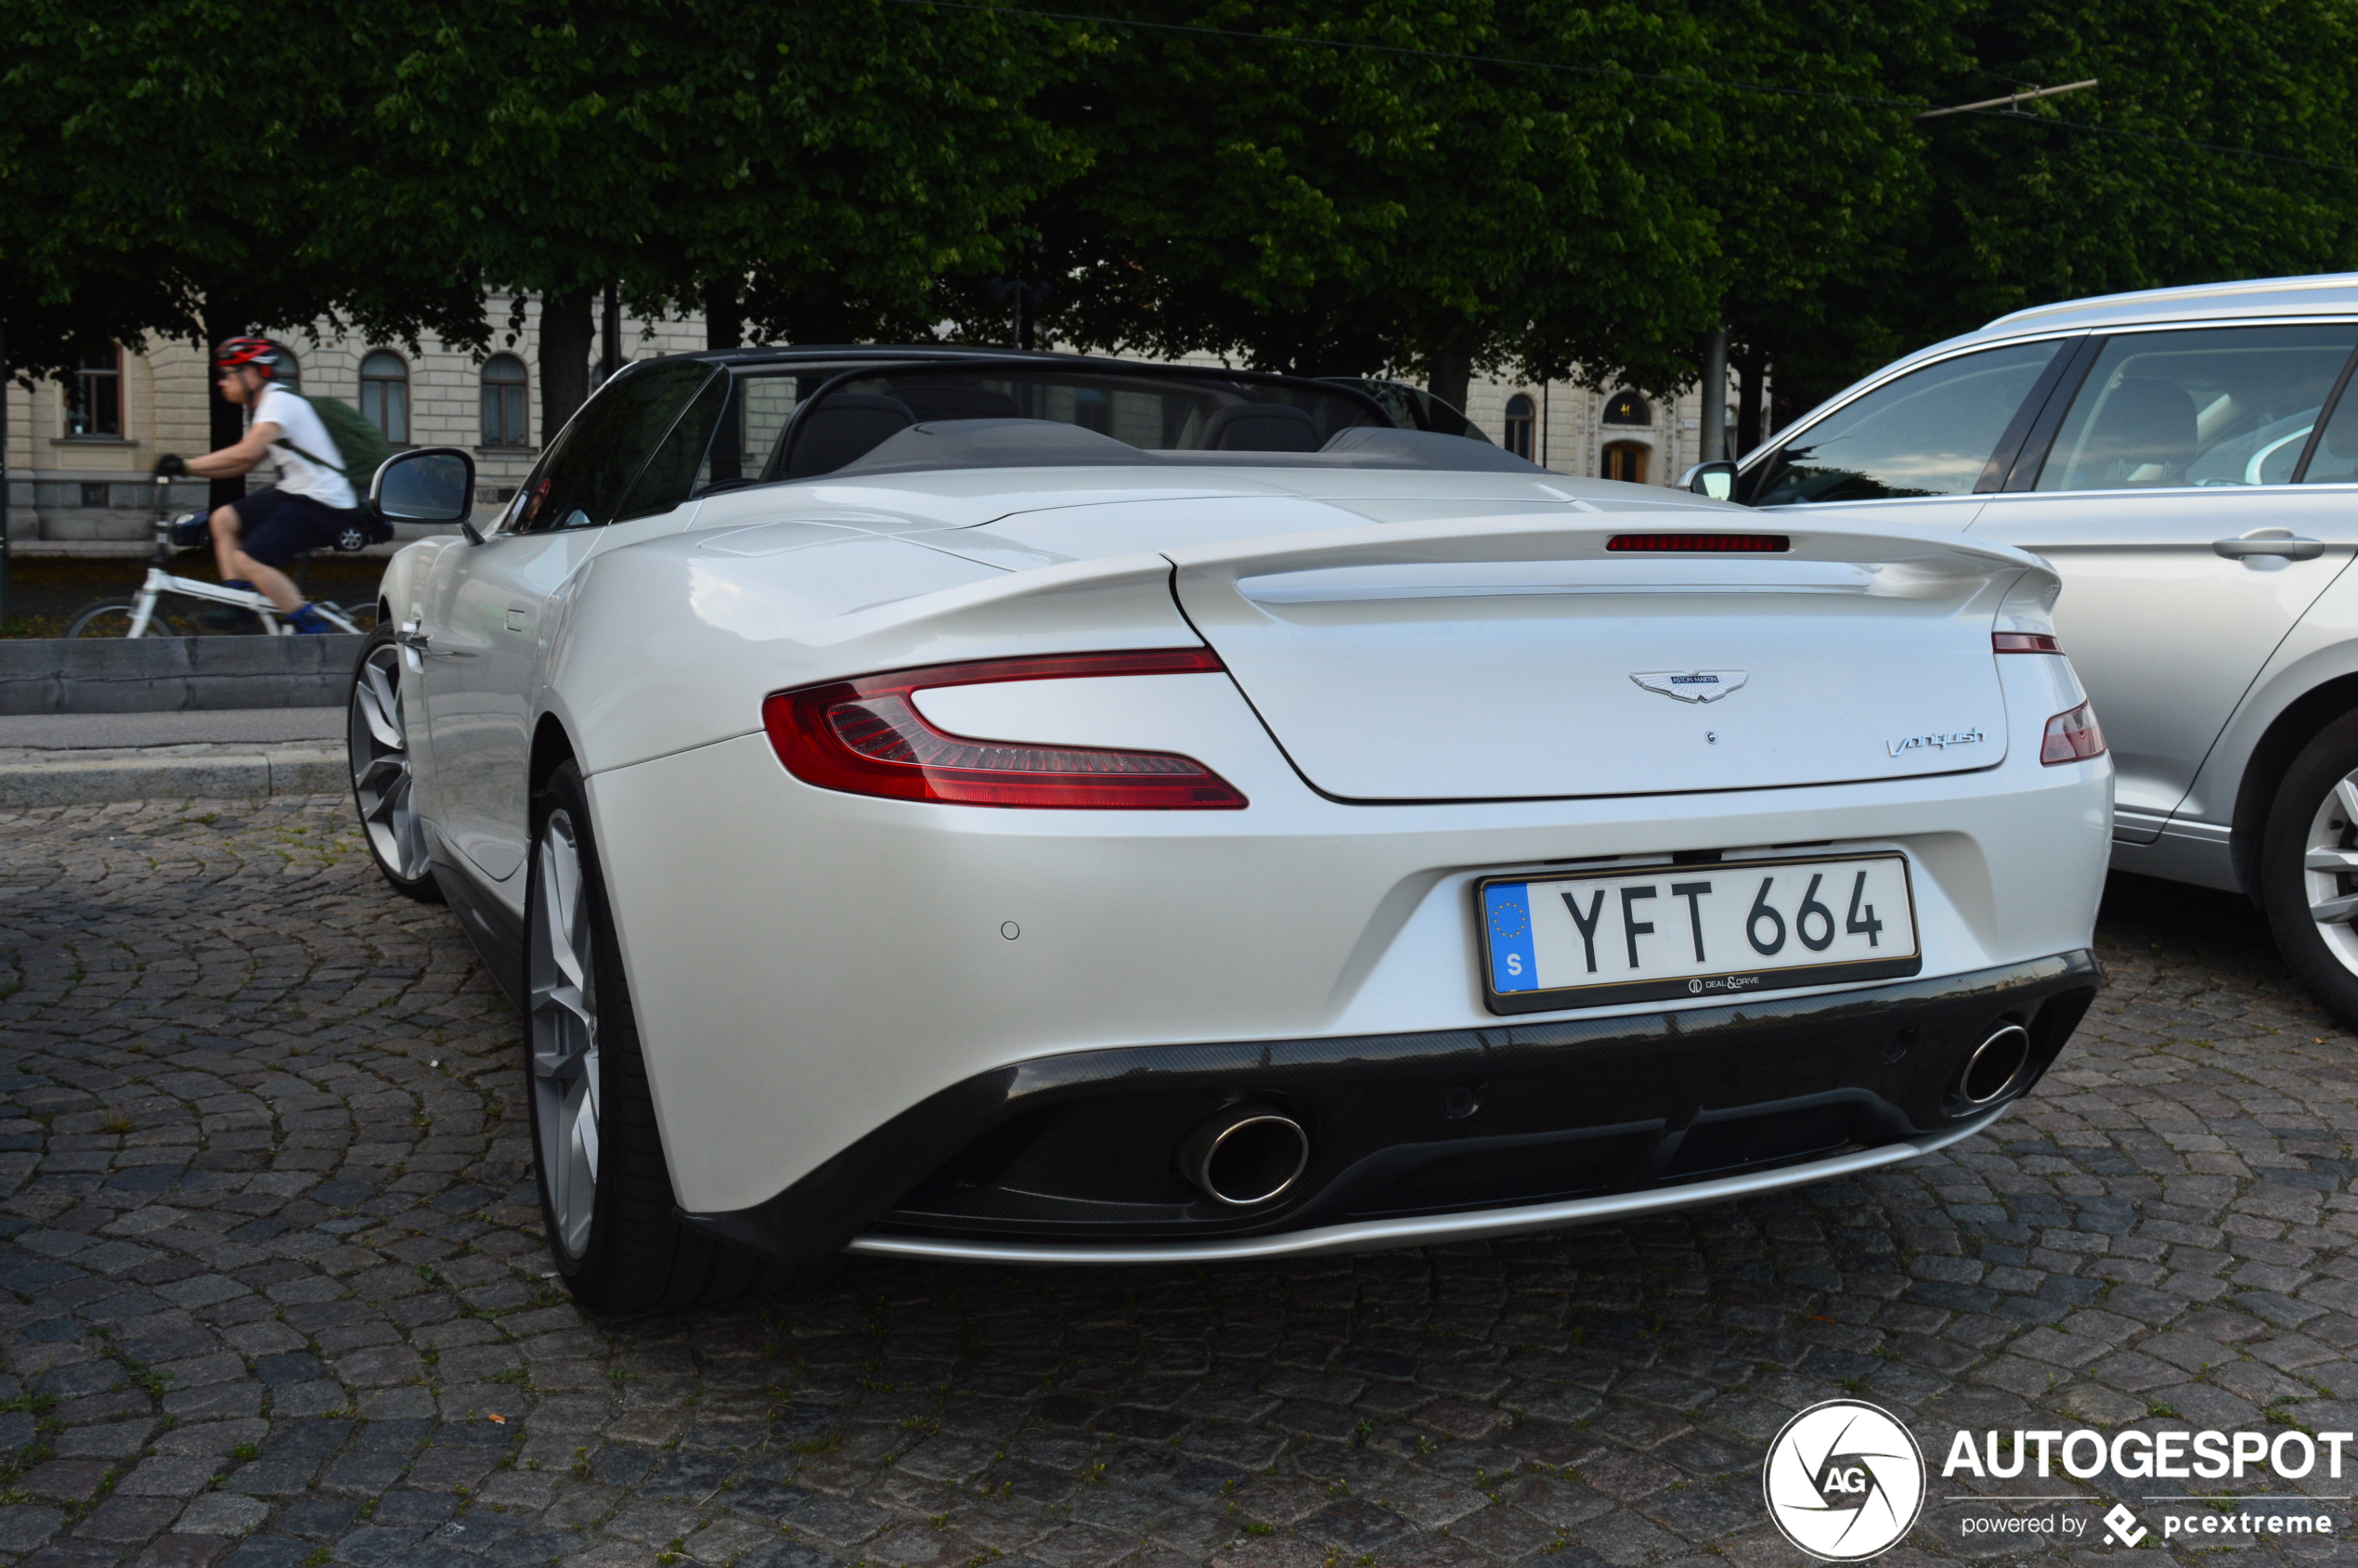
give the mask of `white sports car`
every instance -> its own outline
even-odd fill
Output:
[[[2111,764],[2049,618],[2057,579],[2035,556],[1961,534],[1757,513],[1678,492],[1564,478],[1473,440],[1399,428],[1363,389],[1249,373],[933,348],[724,352],[641,362],[609,382],[566,427],[493,528],[415,543],[393,560],[352,692],[353,774],[372,852],[396,889],[447,899],[525,1015],[534,1130],[551,1247],[576,1295],[601,1310],[692,1302],[782,1280],[838,1253],[1046,1263],[1240,1260],[1470,1239],[1704,1203],[1901,1161],[1983,1129],[2048,1068],[2096,991],[2092,927],[2108,854]],[[463,520],[474,493],[470,460],[447,448],[403,453],[379,472],[371,504],[394,518]]]

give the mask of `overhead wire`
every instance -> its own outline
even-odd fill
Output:
[[[1351,40],[1322,38],[1193,24],[1153,21],[975,0],[884,0],[891,4],[1025,17],[1159,32],[1539,71],[1687,88],[1847,103],[1919,112],[1936,106],[1919,100],[1760,84],[1738,83],[1705,77],[1536,60]],[[1963,109],[1952,111],[1956,117],[1995,118],[2097,135],[2193,149],[2240,158],[2284,163],[2337,173],[2358,174],[2358,165],[2336,163],[2007,110]]]

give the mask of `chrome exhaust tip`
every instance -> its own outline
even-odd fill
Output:
[[[2031,1042],[2027,1030],[2018,1025],[2007,1024],[1995,1031],[1970,1054],[1957,1082],[1957,1093],[1966,1103],[1976,1106],[1989,1105],[2003,1096],[2017,1085],[2029,1063]]]
[[[1288,1191],[1306,1169],[1310,1151],[1307,1134],[1298,1121],[1272,1106],[1250,1104],[1231,1107],[1197,1128],[1179,1147],[1179,1168],[1185,1178],[1224,1207],[1249,1207],[1269,1202]]]

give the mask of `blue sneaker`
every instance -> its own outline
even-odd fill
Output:
[[[209,516],[203,512],[187,514],[175,520],[170,525],[170,538],[176,547],[184,549],[196,548],[209,544],[211,537]]]
[[[201,626],[216,631],[243,631],[257,628],[260,624],[258,616],[252,610],[235,606],[220,605],[200,612],[197,618]],[[223,587],[247,591],[254,591],[253,583],[240,579],[226,579]]]
[[[295,633],[302,635],[330,634],[335,629],[310,603],[299,606],[285,617]]]

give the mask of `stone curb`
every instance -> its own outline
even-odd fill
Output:
[[[239,636],[127,639],[19,639],[0,641],[0,714],[15,715],[212,710],[234,708],[339,706],[344,702],[362,637],[338,634],[308,637]]]
[[[342,794],[351,788],[345,754],[342,746],[222,745],[91,755],[68,754],[29,761],[0,761],[0,809],[165,799],[263,797],[277,795]]]

